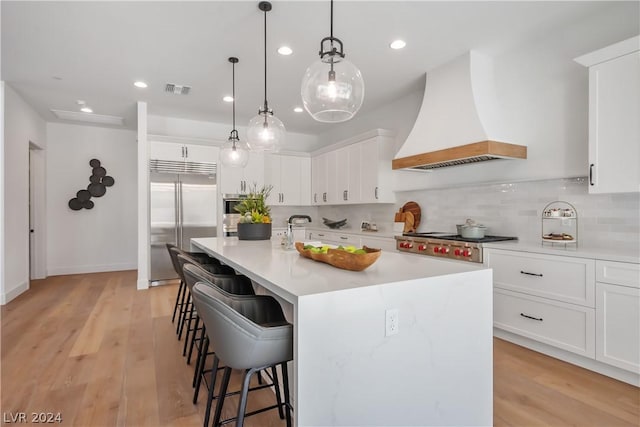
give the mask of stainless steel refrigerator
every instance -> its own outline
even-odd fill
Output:
[[[171,243],[187,251],[190,247],[190,239],[196,237],[215,237],[217,233],[217,201],[216,164],[172,162],[152,160],[150,165],[150,280],[153,286],[178,278],[168,253],[166,243]]]

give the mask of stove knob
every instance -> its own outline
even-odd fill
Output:
[[[463,256],[466,257],[470,257],[471,255],[471,251],[469,250],[464,250],[463,252]]]
[[[400,247],[398,248],[404,248],[405,243],[403,242],[399,242],[398,246]]]
[[[459,249],[455,249],[454,253],[456,256],[460,256],[462,253],[463,252]]]
[[[409,249],[413,248],[413,244],[411,243],[407,243],[407,246],[405,246]]]
[[[449,250],[451,249],[447,248],[444,247],[440,249],[440,253],[443,254],[447,254],[451,251]]]
[[[440,248],[438,247],[434,247],[433,250],[434,253],[438,253]]]
[[[427,246],[423,244],[422,244],[418,246],[418,250],[421,251],[422,251],[426,250]]]

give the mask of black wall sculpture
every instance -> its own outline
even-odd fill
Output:
[[[68,205],[71,210],[92,209],[94,206],[94,202],[90,200],[93,197],[102,197],[106,192],[106,188],[114,185],[115,181],[113,177],[106,175],[106,169],[101,166],[101,162],[97,159],[93,159],[88,163],[92,168],[92,174],[89,178],[90,182],[86,189],[79,190],[76,194],[76,197],[69,200]]]

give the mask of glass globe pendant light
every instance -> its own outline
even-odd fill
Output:
[[[342,41],[333,36],[333,0],[331,0],[331,23],[330,36],[322,39],[319,53],[320,59],[311,65],[306,71],[303,78],[301,88],[301,94],[304,107],[311,116],[319,122],[334,123],[343,122],[352,118],[361,107],[364,97],[364,82],[361,73],[358,68],[345,58]]]
[[[258,6],[260,10],[264,12],[264,85],[265,89],[264,104],[258,111],[258,115],[251,119],[248,125],[247,134],[247,138],[249,146],[252,151],[278,151],[284,142],[285,130],[284,124],[274,115],[272,110],[268,107],[267,94],[267,22],[266,18],[267,12],[272,9],[271,3],[266,1],[261,1]]]
[[[220,157],[222,165],[228,167],[234,167],[243,168],[247,165],[249,158],[249,153],[248,148],[245,143],[242,143],[239,138],[235,123],[235,64],[239,62],[238,58],[234,57],[230,57],[228,60],[232,63],[232,95],[233,99],[232,104],[233,129],[230,133],[228,140],[223,146],[220,152]]]

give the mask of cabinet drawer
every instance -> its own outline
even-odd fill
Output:
[[[591,358],[595,358],[595,310],[591,308],[568,304],[502,290],[494,290],[494,326],[559,348]]]
[[[636,264],[608,261],[602,261],[598,260],[596,263],[596,281],[599,282],[608,283],[640,288],[640,265]]]
[[[494,268],[494,287],[506,289],[574,304],[578,304],[590,307],[595,307],[595,297],[594,260],[588,259],[494,250],[489,250],[486,255],[488,268]]]

